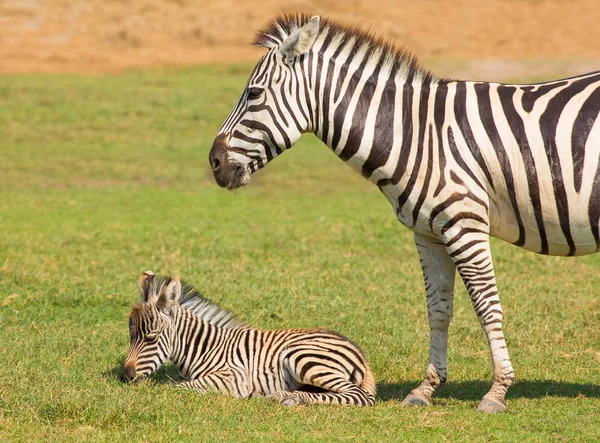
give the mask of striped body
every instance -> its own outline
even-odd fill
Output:
[[[161,297],[167,298],[171,284],[176,285],[178,280],[151,276],[149,293],[157,293],[133,308],[130,320],[131,344],[124,371],[131,367],[128,379],[143,378],[156,371],[164,361],[172,359],[184,381],[180,386],[201,392],[219,391],[241,398],[256,396],[270,396],[287,405],[311,403],[330,403],[348,405],[370,405],[374,403],[375,387],[372,373],[362,351],[353,342],[333,332],[315,329],[263,330],[253,328],[237,320],[232,314],[199,295],[193,288],[184,285],[175,303],[165,310],[161,303]],[[319,392],[306,392],[308,387]]]
[[[433,81],[428,85],[395,90],[394,100],[405,105],[393,109],[394,119],[413,122],[411,146],[403,152],[402,145],[406,132],[390,130],[391,150],[373,148],[360,158],[360,152],[350,159],[363,174],[379,185],[393,206],[399,219],[417,233],[447,241],[457,236],[452,227],[460,221],[498,238],[538,253],[556,255],[582,255],[597,252],[600,242],[598,227],[600,212],[600,125],[597,120],[600,103],[600,72],[561,81],[535,85],[505,85],[479,82]],[[363,137],[376,128],[374,124],[363,132]],[[414,103],[406,117],[408,101]],[[347,144],[340,151],[341,156],[349,149]]]
[[[504,395],[515,379],[502,328],[503,314],[498,295],[488,236],[494,236],[537,253],[567,256],[595,253],[600,247],[600,72],[557,81],[528,85],[512,85],[442,79],[421,68],[413,56],[363,31],[309,16],[280,16],[259,32],[254,43],[268,49],[253,71],[244,92],[219,131],[208,158],[218,185],[232,189],[248,184],[252,174],[294,144],[304,132],[312,132],[340,158],[378,187],[390,202],[399,221],[413,230],[425,281],[430,331],[429,363],[423,383],[404,400],[408,404],[430,404],[433,393],[446,382],[448,328],[452,316],[455,274],[457,270],[466,287],[490,347],[493,365],[493,385],[480,404],[480,411],[495,412],[505,411]]]

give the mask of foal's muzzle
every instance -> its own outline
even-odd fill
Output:
[[[233,160],[229,159],[228,153],[229,147],[227,142],[229,138],[226,134],[219,134],[214,141],[209,156],[209,161],[215,180],[220,187],[231,189],[235,189],[245,185],[249,180],[250,175],[246,167],[240,163]]]
[[[121,371],[120,378],[122,382],[130,382],[134,380],[136,375],[135,363],[131,362],[126,362],[124,366]]]

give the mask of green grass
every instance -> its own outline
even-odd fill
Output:
[[[454,319],[450,329],[449,383],[429,409],[402,408],[400,401],[423,377],[428,355],[428,329],[421,272],[410,232],[395,221],[392,210],[379,192],[337,159],[313,137],[307,136],[291,151],[257,174],[251,186],[233,193],[217,188],[208,170],[207,156],[213,137],[241,91],[251,67],[246,65],[142,72],[105,76],[34,75],[0,77],[0,410],[0,441],[54,440],[59,441],[103,440],[136,441],[209,440],[341,440],[364,441],[403,440],[546,441],[556,439],[593,441],[600,437],[600,256],[566,259],[538,256],[499,242],[493,244],[508,343],[518,380],[507,396],[510,413],[497,416],[478,415],[474,409],[490,385],[491,365],[485,341],[462,284],[457,285]],[[218,395],[202,396],[175,390],[168,379],[177,373],[169,366],[149,382],[125,386],[115,379],[128,347],[127,319],[131,305],[137,301],[136,278],[145,270],[180,274],[210,297],[254,325],[269,328],[321,326],[339,331],[359,342],[371,360],[379,390],[379,400],[373,408],[305,407],[288,409],[256,400],[237,400]]]

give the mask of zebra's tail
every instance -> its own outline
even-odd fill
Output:
[[[366,371],[363,379],[361,385],[360,383],[360,388],[367,393],[375,397],[376,393],[376,385],[372,371],[369,364],[365,360],[365,365]]]

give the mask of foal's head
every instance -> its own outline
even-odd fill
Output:
[[[182,291],[182,286],[179,278],[161,277],[156,278],[152,272],[148,271],[141,276],[139,283],[141,302],[133,306],[129,319],[130,347],[121,375],[121,381],[131,381],[147,377],[156,371],[171,356],[171,348],[173,313],[175,307],[179,305]]]

